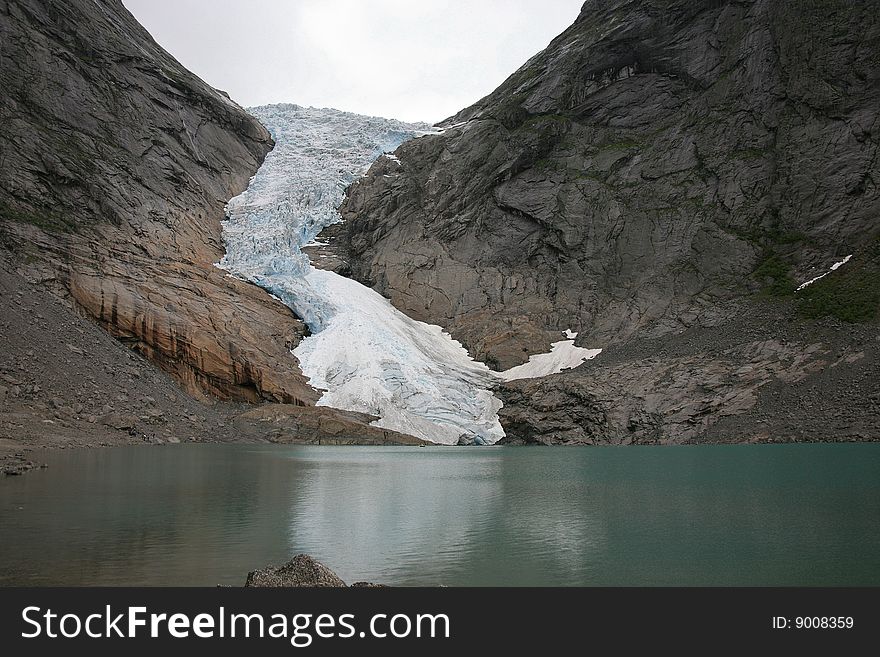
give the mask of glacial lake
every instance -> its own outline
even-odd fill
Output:
[[[593,448],[397,448],[224,445],[144,447],[46,452],[38,455],[50,469],[0,480],[0,585],[242,585],[248,571],[306,552],[324,562],[348,582],[365,580],[395,585],[582,585],[880,585],[880,444]]]

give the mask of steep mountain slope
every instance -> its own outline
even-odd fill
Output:
[[[183,382],[191,390],[249,402],[261,399],[300,404],[315,402],[317,394],[307,386],[290,351],[305,329],[286,307],[253,286],[229,277],[213,265],[224,255],[220,227],[226,201],[242,191],[273,144],[266,130],[235,103],[187,71],[157,44],[117,0],[0,0],[0,244],[15,253],[17,270],[30,280],[40,281]]]
[[[165,443],[226,439],[222,426],[228,412],[235,412],[231,405],[211,407],[194,399],[170,378],[87,319],[80,316],[39,285],[29,283],[10,269],[9,253],[0,250],[0,428],[0,471],[26,457],[25,451],[33,447]]]
[[[401,166],[375,165],[367,177],[352,186],[341,210],[346,223],[338,242],[357,279],[372,285],[410,316],[444,326],[477,357],[501,369],[521,363],[569,329],[579,332],[578,345],[611,349],[572,372],[503,388],[502,422],[510,438],[546,442],[619,442],[699,440],[725,415],[748,414],[795,360],[798,380],[818,375],[838,359],[820,355],[866,339],[864,332],[852,336],[844,324],[822,334],[808,321],[792,332],[793,345],[768,346],[777,328],[760,313],[788,323],[830,314],[844,320],[874,321],[880,296],[877,118],[880,111],[880,19],[870,3],[698,0],[589,0],[573,26],[522,67],[494,93],[444,123],[445,133],[406,143],[395,152]],[[815,387],[796,403],[831,411],[877,395],[876,383],[842,398]],[[767,438],[775,429],[772,411],[769,424],[732,427],[730,439]],[[876,380],[876,358],[857,358],[845,368],[853,377]],[[880,437],[876,405],[850,437]],[[724,355],[699,339],[699,330],[725,334],[732,342]],[[800,293],[794,290],[851,254],[852,261]],[[807,438],[789,423],[780,437]],[[664,339],[676,342],[675,350],[653,351]],[[639,382],[627,376],[641,367],[648,372]],[[701,383],[693,372],[716,373]],[[602,366],[616,357],[619,370]]]

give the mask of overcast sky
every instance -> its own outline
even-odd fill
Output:
[[[167,50],[211,85],[226,91],[240,104],[250,106],[280,102],[327,107],[406,120],[435,122],[450,116],[490,92],[534,54],[538,52],[576,19],[583,0],[123,0],[124,4]]]

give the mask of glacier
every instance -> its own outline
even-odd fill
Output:
[[[276,143],[245,191],[228,202],[223,229],[226,254],[217,266],[238,277],[258,285],[285,304],[306,323],[311,333],[293,351],[311,385],[322,392],[318,405],[365,413],[379,417],[372,424],[441,444],[457,444],[462,437],[469,444],[493,444],[504,436],[497,414],[503,403],[491,393],[500,382],[550,375],[578,365],[602,352],[573,346],[577,334],[566,330],[566,339],[553,344],[550,353],[531,356],[529,362],[499,373],[472,359],[465,348],[440,327],[410,319],[377,292],[355,281],[313,266],[302,248],[314,244],[323,228],[342,221],[339,211],[346,188],[383,155],[402,168],[407,164],[391,153],[406,140],[441,131],[425,124],[415,124],[339,111],[280,104],[249,109],[267,127]]]
[[[485,364],[474,361],[463,347],[439,327],[413,320],[394,308],[383,296],[355,281],[312,266],[302,247],[313,242],[324,227],[342,221],[338,211],[346,188],[383,154],[394,150],[405,141],[434,131],[430,126],[295,105],[271,105],[249,110],[268,128],[276,143],[245,192],[229,201],[222,231],[227,253],[218,266],[236,276],[255,283],[282,300],[306,323],[312,333],[293,351],[312,386],[325,391],[317,404],[379,416],[374,425],[414,435],[434,443],[455,444],[463,436],[476,443],[492,444],[504,436],[497,414],[502,403],[490,392],[498,380]]]

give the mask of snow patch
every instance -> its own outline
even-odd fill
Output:
[[[802,284],[797,288],[796,292],[799,292],[814,283],[820,280],[849,262],[853,256],[852,254],[846,257],[841,261],[834,264],[830,267],[829,271],[822,274]]]
[[[448,131],[460,128],[467,125],[468,121],[463,121],[447,126],[443,127],[435,126],[434,130],[431,134],[443,134]]]
[[[577,347],[573,344],[578,334],[569,329],[564,332],[568,339],[556,342],[551,345],[551,351],[547,353],[532,355],[527,363],[514,367],[497,374],[503,381],[509,381],[543,377],[558,373],[566,369],[577,367],[587,360],[593,359],[601,353],[603,349],[592,349]]]

